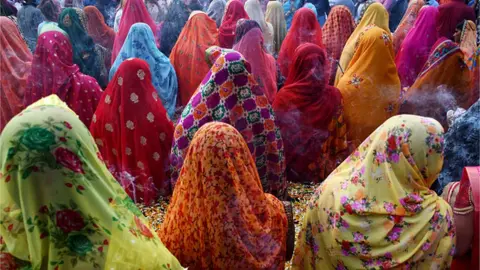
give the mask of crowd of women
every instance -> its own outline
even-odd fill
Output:
[[[269,1],[249,0],[180,0],[166,1],[146,0],[98,1],[66,0],[26,0],[22,3],[1,0],[0,13],[0,269],[183,269],[283,269],[290,258],[294,269],[479,269],[480,228],[480,92],[479,1],[454,0],[384,0],[306,0]],[[320,184],[307,208],[296,243],[288,182]],[[171,195],[167,213],[159,231],[153,231],[135,203],[152,204]]]

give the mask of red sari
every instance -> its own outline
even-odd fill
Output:
[[[247,14],[242,3],[238,0],[234,0],[229,3],[222,22],[219,28],[219,43],[220,47],[225,48],[232,48],[235,38],[235,33],[237,22],[241,19],[249,19]]]
[[[173,133],[173,127],[151,81],[151,75],[148,63],[138,58],[134,58],[123,62],[109,84],[102,97],[93,119],[90,130],[109,169],[135,202],[142,202],[148,205],[156,201],[159,195],[166,196],[171,194],[172,190],[165,173],[168,164],[168,157],[172,143]]]
[[[85,15],[87,16],[87,30],[89,35],[93,40],[97,44],[101,45],[110,51],[112,51],[115,38],[115,33],[113,29],[106,25],[104,18],[100,11],[94,6],[88,6],[84,8]]]

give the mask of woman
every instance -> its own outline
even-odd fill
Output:
[[[262,30],[264,39],[264,45],[267,51],[267,52],[271,53],[273,50],[273,40],[274,30],[272,25],[265,20],[264,13],[259,0],[247,0],[245,3],[245,10],[249,18],[258,22]]]
[[[94,78],[81,73],[79,67],[73,63],[73,57],[72,46],[68,38],[58,32],[50,31],[43,34],[39,37],[37,48],[34,54],[32,65],[32,71],[27,81],[27,86],[24,98],[24,105],[28,106],[39,99],[54,94],[58,95],[79,117],[82,122],[87,126],[89,126],[99,100],[102,94],[102,90]]]
[[[334,6],[331,10],[326,22],[322,29],[323,35],[323,44],[325,44],[329,64],[329,68],[325,70],[329,75],[328,83],[332,85],[334,84],[337,68],[344,46],[355,28],[355,24],[352,15],[347,7],[343,6]]]
[[[439,15],[437,21],[437,30],[439,34],[439,37],[444,37],[448,39],[453,39],[453,35],[457,24],[464,20],[468,20],[475,21],[475,13],[472,7],[465,4],[463,0],[451,0],[447,3],[443,4],[438,7]]]
[[[110,171],[120,183],[133,200],[137,203],[142,203],[149,205],[157,201],[158,197],[171,195],[172,190],[165,173],[168,166],[168,160],[173,134],[173,127],[152,85],[152,78],[147,61],[136,58],[131,58],[121,64],[103,95],[90,126],[90,130]]]
[[[59,2],[56,0],[42,0],[39,5],[38,8],[40,10],[43,15],[45,19],[45,21],[44,21],[38,25],[37,31],[38,35],[39,35],[44,32],[45,32],[44,27],[51,28],[57,28],[58,26],[58,19],[61,11],[61,7]]]
[[[287,218],[282,202],[270,194],[264,193],[256,168],[255,162],[243,137],[235,128],[225,123],[214,122],[206,124],[197,131],[194,136],[185,159],[185,163],[159,234],[165,244],[179,259],[184,266],[194,269],[230,269],[234,268],[251,269],[284,269],[285,259],[287,227]]]
[[[114,24],[113,28],[115,33],[118,33],[121,20],[123,13],[123,9],[125,5],[126,0],[119,0],[119,4],[115,12],[114,20]]]
[[[401,47],[401,45],[406,36],[415,23],[420,10],[424,5],[423,0],[415,0],[410,2],[407,10],[406,10],[405,14],[400,22],[398,27],[393,35],[393,41],[395,54],[397,54]]]
[[[237,22],[241,19],[249,19],[249,18],[241,2],[237,0],[233,0],[229,4],[227,8],[221,25],[218,30],[219,30],[219,45],[223,48],[232,48],[234,43],[235,34],[235,30],[237,25]]]
[[[429,189],[442,167],[443,133],[441,125],[433,119],[410,115],[401,115],[390,118],[366,139],[322,184],[316,191],[307,208],[293,258],[293,269],[363,269],[367,268],[396,269],[400,268],[431,269],[449,269],[455,247],[455,234],[452,211],[448,204]]]
[[[164,16],[164,11],[161,6],[158,0],[144,0],[145,6],[154,22],[157,24],[161,22]]]
[[[222,52],[219,47],[212,47],[207,52],[207,56],[212,67],[201,83],[198,89],[184,110],[175,129],[174,141],[170,158],[171,166],[172,187],[180,176],[180,171],[184,162],[188,147],[196,131],[203,125],[209,122],[218,121],[231,124],[242,134],[254,158],[262,185],[264,190],[279,197],[284,197],[286,186],[284,173],[285,167],[283,156],[283,145],[279,130],[276,126],[272,109],[266,97],[252,76],[250,64],[244,59],[240,53],[233,51]]]
[[[234,44],[238,43],[243,37],[243,36],[251,30],[255,28],[261,29],[260,25],[255,21],[253,20],[239,20],[237,24],[237,26],[235,30],[235,39]]]
[[[273,43],[272,52],[275,57],[278,57],[279,52],[284,39],[287,33],[286,23],[285,19],[283,6],[280,2],[276,1],[271,1],[267,3],[267,8],[265,17],[266,21],[272,25],[273,29]]]
[[[31,69],[32,55],[27,46],[14,22],[4,16],[0,16],[0,70],[1,74],[0,87],[0,133],[11,118],[20,113],[23,108],[23,97],[27,83],[27,79]]]
[[[270,104],[273,104],[273,102],[277,93],[276,62],[272,55],[268,54],[264,47],[264,42],[262,33],[260,29],[254,28],[246,33],[242,38],[233,48],[244,56],[246,61],[251,65],[253,77],[262,89]]]
[[[2,221],[0,228],[0,246],[3,269],[40,269],[47,266],[51,268],[65,269],[159,269],[163,268],[182,269],[180,263],[167,249],[153,230],[149,227],[146,219],[113,177],[108,171],[88,130],[73,112],[55,96],[51,96],[30,106],[8,124],[0,137],[0,201]]]
[[[207,73],[209,68],[205,60],[205,51],[211,46],[218,44],[218,34],[215,22],[204,13],[196,13],[188,20],[179,37],[177,42],[173,48],[170,57],[171,63],[175,69],[177,75],[179,96],[178,103],[181,106],[185,106],[189,101],[191,97]]]
[[[16,18],[17,14],[17,9],[10,1],[6,0],[1,0],[0,11],[0,16],[3,16],[11,18]]]
[[[476,26],[474,22],[470,21],[465,21],[463,25],[463,27],[460,38],[460,43],[459,41],[460,48],[464,54],[464,58],[465,62],[467,62],[469,58],[473,55],[477,47],[476,40],[477,39]]]
[[[468,59],[467,64],[471,74],[471,97],[469,103],[468,101],[468,105],[471,105],[475,103],[475,102],[479,100],[480,92],[480,64],[479,66],[480,60],[480,45],[479,45],[473,55]]]
[[[19,29],[27,43],[28,46],[31,52],[34,52],[36,46],[38,34],[37,32],[39,24],[44,21],[44,18],[41,11],[37,8],[35,2],[32,0],[26,0],[23,4],[21,9],[18,11],[17,16]]]
[[[115,38],[115,31],[106,24],[103,16],[98,9],[94,6],[88,6],[83,9],[87,18],[87,23],[86,21],[88,35],[92,38],[95,43],[100,45],[106,49],[111,52],[112,51]]]
[[[434,118],[442,124],[446,131],[448,128],[446,114],[448,110],[455,109],[456,107],[467,108],[471,96],[470,81],[470,72],[463,61],[463,54],[458,45],[451,41],[445,38],[440,38],[433,47],[433,49],[422,71],[418,76],[415,82],[408,90],[401,108],[401,113],[415,114]]]
[[[412,86],[418,75],[421,71],[427,60],[433,45],[438,39],[438,34],[436,30],[436,22],[438,15],[438,8],[429,6],[421,9],[415,24],[406,36],[396,56],[395,61],[398,69],[398,73],[401,81],[402,88]]]
[[[303,4],[301,3],[304,1],[298,0],[287,0],[289,1],[284,1],[283,7],[285,15],[286,24],[287,28],[287,32],[290,29],[294,14],[295,14],[298,9],[302,7]]]
[[[121,49],[129,31],[132,25],[139,22],[142,22],[148,25],[151,29],[154,34],[156,31],[156,25],[147,10],[143,1],[144,0],[124,0],[126,1],[119,27],[119,30],[115,38],[114,43],[112,54],[112,65],[117,57],[118,53]],[[157,44],[158,46],[158,42],[156,39]]]
[[[394,56],[392,40],[390,33],[373,25],[371,25],[363,30],[359,35],[357,45],[351,61],[347,69],[337,85],[344,99],[345,109],[344,119],[348,129],[347,137],[357,145],[363,141],[371,133],[386,120],[392,116],[397,114],[398,108],[398,101],[400,97],[400,82],[394,60]]]
[[[107,76],[108,78],[107,68],[105,64],[105,57],[107,54],[106,49],[94,43],[92,38],[87,34],[86,19],[85,13],[81,9],[69,8],[65,8],[60,15],[59,20],[59,27],[67,33],[73,48],[73,61],[79,67],[81,72],[96,79],[100,86],[103,88],[108,84]]]
[[[346,133],[347,129],[343,122],[343,108],[342,95],[338,89],[328,85],[327,66],[328,61],[325,50],[314,44],[306,43],[298,47],[295,53],[291,69],[285,85],[277,95],[273,106],[281,131],[284,143],[287,168],[287,180],[294,182],[318,183],[324,180],[343,159],[340,153],[347,149]]]
[[[313,11],[317,19],[318,19],[317,9],[316,9],[315,5],[314,5],[311,3],[305,3],[303,7],[306,8],[307,8]],[[323,17],[322,19],[324,19]]]
[[[336,71],[335,86],[338,86],[340,80],[349,66],[351,60],[352,60],[355,50],[355,45],[360,33],[363,32],[364,28],[372,24],[382,29],[390,36],[389,23],[389,18],[388,13],[382,4],[376,2],[369,5],[365,13],[355,29],[347,41],[343,49],[338,66],[337,73]]]
[[[281,74],[286,77],[289,75],[289,67],[292,65],[294,52],[301,44],[308,43],[313,43],[323,48],[324,46],[322,40],[322,30],[315,17],[314,12],[307,8],[300,8],[295,14],[293,20],[291,29],[288,32],[282,44],[278,59],[278,63],[280,67]]]
[[[225,0],[213,0],[209,5],[207,10],[207,14],[210,18],[216,22],[217,28],[221,28],[220,27],[222,23],[222,19],[224,15],[226,4]]]
[[[150,28],[145,23],[135,23],[130,29],[129,33],[121,50],[110,71],[109,81],[113,78],[119,66],[126,60],[132,58],[139,58],[145,61],[149,64],[149,70],[152,75],[152,83],[154,88],[158,94],[161,102],[171,120],[174,115],[177,98],[178,86],[176,73],[168,58],[164,55],[156,48],[154,36]]]

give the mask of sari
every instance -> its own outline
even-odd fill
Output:
[[[68,38],[58,32],[52,31],[43,34],[39,37],[37,46],[32,63],[32,70],[27,82],[27,86],[24,97],[24,105],[27,106],[44,97],[55,94],[67,104],[79,117],[82,122],[87,126],[89,126],[99,100],[102,94],[102,90],[94,78],[81,73],[78,66],[73,63],[73,57],[72,46]]]
[[[301,0],[286,0],[288,1],[284,1],[283,7],[284,9],[287,31],[290,29],[294,14],[295,14],[298,9],[302,7],[303,4]]]
[[[439,37],[444,37],[453,40],[453,36],[457,25],[464,20],[476,21],[475,12],[472,7],[465,4],[463,0],[450,0],[450,2],[443,4],[438,7],[439,15],[437,21],[437,30],[439,34]]]
[[[438,39],[438,34],[436,28],[436,22],[438,15],[438,9],[435,7],[428,6],[421,9],[415,24],[406,36],[399,49],[396,56],[395,61],[398,69],[398,73],[400,78],[402,87],[410,87],[415,81],[418,75],[421,71],[427,60],[433,45]]]
[[[467,62],[469,58],[473,55],[477,47],[476,41],[477,37],[476,26],[474,22],[470,21],[465,21],[461,35],[460,42],[460,48],[464,54],[464,58],[465,62]]]
[[[448,127],[446,115],[449,110],[455,110],[456,107],[466,108],[469,103],[471,95],[470,82],[471,84],[470,72],[463,60],[463,54],[458,45],[452,41],[445,38],[440,38],[433,47],[433,49],[422,71],[418,76],[415,82],[408,90],[401,106],[401,113],[414,114],[434,118],[442,124],[447,131]]]
[[[185,106],[189,101],[191,97],[209,70],[208,65],[205,60],[205,51],[210,47],[218,44],[218,34],[215,22],[204,13],[200,13],[194,15],[188,20],[179,37],[177,42],[173,48],[170,57],[170,61],[174,68],[178,79],[178,87],[179,97],[177,103],[181,106]]]
[[[276,66],[276,62],[272,55],[267,53],[263,45],[263,36],[261,30],[256,27],[245,34],[241,40],[237,43],[235,45],[233,49],[243,55],[245,59],[250,65],[252,70],[252,74],[255,80],[262,89],[270,104],[273,104],[273,102],[277,93]]]
[[[389,119],[369,136],[316,190],[307,208],[294,254],[292,269],[448,269],[455,249],[455,233],[452,208],[433,191],[428,188],[436,178],[442,167],[443,130],[440,124],[433,119],[410,115],[400,115]]]
[[[60,16],[61,8],[60,3],[56,0],[42,0],[38,6],[38,8],[41,12],[46,20],[52,22],[58,22],[59,14]]]
[[[234,44],[238,43],[243,37],[243,36],[251,30],[255,28],[261,29],[260,25],[255,21],[253,20],[239,20],[235,31],[235,40]]]
[[[317,19],[318,19],[317,9],[316,9],[315,5],[314,5],[311,3],[305,3],[303,7],[306,8],[307,8],[313,11]]]
[[[393,41],[394,51],[396,55],[401,47],[403,41],[410,30],[414,25],[421,8],[424,6],[423,0],[415,0],[410,2],[406,11],[396,30],[393,34]]]
[[[267,51],[270,53],[273,51],[273,40],[274,30],[272,24],[268,23],[265,19],[264,13],[261,5],[259,0],[247,0],[244,5],[246,13],[251,20],[255,20],[260,26],[262,30],[264,39],[264,45]]]
[[[152,76],[147,62],[137,58],[132,58],[123,62],[119,67],[104,93],[96,111],[90,126],[90,130],[110,171],[130,196],[137,203],[142,203],[149,205],[157,201],[158,197],[171,195],[172,190],[166,176],[166,171],[173,134],[173,125],[170,121],[162,104],[152,84]]]
[[[142,22],[148,25],[151,29],[152,33],[156,33],[156,25],[148,12],[144,3],[142,0],[125,0],[126,2],[123,11],[119,27],[119,30],[115,37],[112,54],[112,64],[116,59],[118,54],[121,49],[128,34],[132,25],[139,22]],[[156,43],[158,46],[158,42],[156,39]]]
[[[275,123],[275,116],[266,96],[253,78],[250,65],[240,53],[231,50],[223,51],[218,47],[212,47],[207,52],[207,58],[212,67],[203,80],[185,108],[175,128],[174,141],[170,157],[172,187],[180,176],[181,169],[191,141],[196,131],[206,123],[216,121],[232,124],[243,136],[254,159],[264,191],[271,193],[279,197],[284,196],[286,189],[286,183],[284,174],[285,168],[283,153],[283,144],[279,130]]]
[[[2,221],[0,225],[0,256],[3,269],[153,269],[183,269],[177,259],[171,254],[148,224],[147,220],[109,172],[102,160],[101,156],[88,130],[73,112],[55,96],[51,96],[30,106],[8,124],[0,137],[0,214]]]
[[[221,25],[225,10],[226,4],[225,0],[213,0],[209,5],[207,10],[207,14],[210,18],[216,22],[217,27],[218,29]]]
[[[103,89],[108,83],[107,77],[108,77],[107,69],[105,62],[106,49],[95,44],[92,38],[88,35],[87,31],[86,22],[87,18],[83,10],[75,8],[65,8],[60,15],[59,20],[59,27],[67,33],[73,48],[73,62],[79,67],[81,72],[96,79],[98,83]]]
[[[307,8],[300,8],[295,14],[293,20],[291,29],[288,32],[282,44],[279,55],[278,60],[277,60],[280,67],[281,74],[286,77],[289,75],[289,68],[292,64],[294,54],[296,49],[301,45],[305,43],[313,43],[323,48],[324,46],[322,40],[322,30],[313,12]]]
[[[87,22],[86,22],[88,34],[93,40],[95,43],[100,45],[110,51],[113,49],[114,40],[116,35],[112,28],[106,25],[104,18],[102,14],[95,6],[88,6],[83,9],[87,18]]]
[[[31,69],[32,55],[14,22],[4,16],[0,16],[0,71],[1,75],[0,86],[0,133],[11,118],[20,113],[23,108],[23,98],[27,83],[27,79]]]
[[[368,5],[364,15],[347,41],[343,49],[340,59],[338,68],[336,73],[335,84],[338,87],[339,82],[349,66],[351,60],[352,60],[355,50],[355,45],[361,32],[363,32],[364,28],[372,24],[382,29],[390,36],[389,23],[389,18],[388,13],[382,4],[376,2]]]
[[[343,108],[342,95],[338,89],[328,85],[328,77],[326,73],[328,66],[328,61],[325,50],[314,44],[307,43],[299,46],[295,53],[291,69],[285,85],[278,93],[273,106],[281,132],[284,144],[288,182],[297,182],[318,183],[325,179],[338,164],[344,160],[338,154],[347,148],[346,133],[347,129],[343,122]]]
[[[400,97],[400,82],[394,60],[394,56],[392,40],[391,36],[389,32],[377,26],[372,25],[367,27],[358,35],[358,43],[350,63],[344,75],[340,80],[337,87],[341,92],[344,99],[345,109],[344,117],[348,130],[347,137],[357,145],[364,140],[379,126],[390,117],[397,114],[398,108],[398,101]]]
[[[480,64],[479,66],[480,60],[480,45],[479,45],[476,50],[473,54],[467,61],[467,65],[470,71],[471,75],[471,97],[469,103],[468,101],[468,106],[470,106],[479,100],[480,92]]]
[[[219,33],[218,37],[219,41],[219,45],[223,48],[232,48],[234,43],[235,35],[235,31],[237,23],[240,19],[249,19],[249,18],[241,2],[237,0],[233,0],[228,6],[225,13],[223,20],[219,29]]]
[[[31,52],[35,51],[38,35],[37,30],[40,23],[44,21],[44,17],[39,9],[33,4],[24,4],[17,14],[17,21],[19,29],[27,44]]]
[[[178,85],[176,73],[169,59],[158,50],[155,44],[154,36],[149,27],[143,23],[137,23],[132,26],[121,50],[111,68],[110,72],[109,81],[113,78],[119,67],[124,61],[130,58],[139,58],[145,61],[149,64],[149,70],[152,75],[152,83],[154,88],[158,94],[162,104],[171,120],[174,115],[177,99]]]
[[[272,25],[273,29],[273,39],[272,52],[274,56],[278,56],[282,44],[287,32],[286,24],[283,6],[280,2],[276,1],[271,1],[267,3],[267,8],[265,16],[266,21]]]
[[[183,265],[192,269],[284,269],[286,246],[287,220],[282,202],[270,194],[264,193],[253,158],[243,137],[234,127],[224,123],[214,122],[206,124],[196,132],[186,155],[184,166],[159,233],[162,240]]]
[[[328,58],[329,66],[325,71],[329,74],[328,84],[332,85],[334,84],[337,68],[344,46],[355,28],[355,22],[348,8],[344,6],[334,6],[331,10],[326,22],[322,30],[322,36]]]

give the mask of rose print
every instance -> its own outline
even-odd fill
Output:
[[[32,127],[25,131],[20,139],[21,143],[31,150],[35,150],[44,152],[45,151],[49,151],[50,147],[55,143],[55,135],[51,132],[46,129],[38,127]]]
[[[74,172],[82,174],[84,174],[84,171],[82,167],[82,163],[76,154],[72,152],[69,149],[61,147],[56,149],[54,153],[57,163],[58,163]]]
[[[84,256],[88,253],[92,251],[93,247],[92,243],[88,237],[84,235],[70,235],[67,240],[67,246],[70,250],[71,251],[79,255],[80,256]]]
[[[15,259],[11,254],[3,252],[0,252],[0,269],[5,270],[13,270],[17,269],[17,265],[16,264]]]
[[[82,216],[77,212],[73,210],[67,209],[56,212],[56,224],[63,232],[68,233],[75,231],[79,231],[85,227],[85,224]]]

